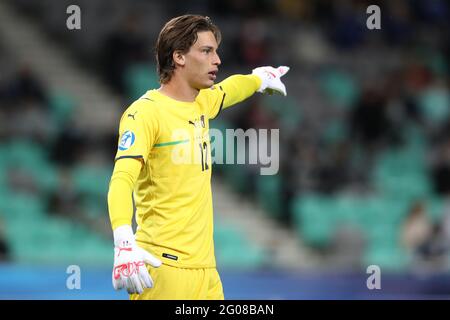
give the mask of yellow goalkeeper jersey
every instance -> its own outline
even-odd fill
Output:
[[[211,88],[200,90],[195,102],[181,102],[170,98],[155,90],[150,90],[132,104],[123,114],[120,122],[118,148],[115,161],[126,158],[141,160],[143,164],[134,188],[133,196],[136,209],[136,220],[137,224],[136,239],[139,245],[161,259],[165,264],[179,267],[194,268],[215,267],[213,236],[213,209],[211,187],[211,152],[209,134],[209,120],[216,117],[222,109],[244,100],[255,92],[261,83],[258,77],[250,75],[234,75]]]

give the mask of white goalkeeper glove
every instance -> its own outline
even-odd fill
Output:
[[[285,96],[287,95],[285,85],[281,81],[281,77],[287,73],[290,68],[286,66],[282,66],[275,68],[268,66],[263,66],[265,67],[260,67],[253,69],[252,74],[257,75],[262,81],[260,88],[256,91],[263,93],[273,94],[274,92],[279,93]]]
[[[154,267],[158,267],[163,263],[145,250],[137,246],[131,226],[127,225],[123,225],[114,230],[114,241],[115,247],[114,264],[112,278],[113,287],[117,290],[124,288],[126,288],[129,294],[136,293],[141,294],[145,288],[151,288],[153,285],[153,281],[145,265],[147,263]]]

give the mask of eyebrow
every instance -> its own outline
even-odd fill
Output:
[[[209,49],[214,49],[214,47],[210,46],[205,46],[207,45],[199,47],[202,49],[206,49],[204,48]]]

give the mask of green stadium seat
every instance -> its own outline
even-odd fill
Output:
[[[235,192],[240,193],[245,193],[249,191],[251,187],[250,184],[250,179],[247,178],[247,174],[248,174],[246,170],[245,165],[235,164],[224,164],[222,170],[226,182],[230,184]]]
[[[5,149],[6,153],[7,164],[32,169],[38,169],[42,164],[47,162],[47,150],[42,146],[36,143],[26,140],[12,140],[7,145]]]
[[[79,166],[73,170],[74,183],[76,188],[78,192],[96,197],[99,197],[105,199],[107,195],[108,187],[112,172],[112,168],[99,168],[84,166]]]
[[[426,200],[426,205],[428,214],[432,221],[436,222],[441,220],[443,218],[444,212],[444,201],[445,200],[440,197],[436,196],[432,196]]]
[[[300,236],[306,243],[316,247],[325,247],[329,245],[336,229],[337,222],[333,203],[329,198],[315,194],[304,195],[295,199],[293,203],[294,225]]]
[[[22,193],[12,192],[9,190],[5,193],[0,193],[0,212],[4,217],[14,219],[18,219],[22,218],[31,220],[38,217],[45,215],[45,202],[40,196],[36,195]]]
[[[92,219],[95,219],[107,216],[108,209],[107,207],[107,203],[106,199],[103,201],[99,201],[97,197],[85,197],[82,201],[82,207],[84,212],[86,216]]]
[[[231,164],[227,164],[227,151],[226,147],[227,143],[226,134],[226,129],[233,129],[234,127],[231,123],[223,119],[216,119],[210,122],[210,129],[220,130],[223,140],[221,149],[219,151],[220,143],[212,141],[212,156],[217,162],[212,168],[223,174],[225,181],[231,185],[236,192],[245,193],[250,190],[250,180],[246,178],[247,172],[245,165],[237,164],[237,147],[234,143],[234,157]],[[211,139],[213,139],[211,135],[210,132]]]
[[[390,150],[381,155],[373,173],[373,185],[377,188],[378,192],[382,194],[386,197],[393,197],[397,199],[403,199],[410,200],[422,197],[429,197],[432,193],[432,185],[425,164],[424,153],[421,147],[410,145],[409,147],[398,150]]]
[[[341,141],[345,140],[348,134],[348,132],[347,128],[345,124],[342,120],[335,119],[330,122],[327,125],[322,133],[322,139],[324,143],[333,145],[334,144],[340,141]]]
[[[27,219],[17,220],[9,220],[7,226],[7,236],[12,248],[13,258],[17,261],[23,263],[60,264],[105,264],[108,262],[112,263],[112,246],[110,241],[101,238],[82,225],[75,224],[71,221],[59,218],[50,218],[45,216],[39,219],[35,219],[31,221]],[[46,247],[45,254],[35,248]]]
[[[41,191],[48,194],[57,190],[59,183],[58,173],[55,167],[49,164],[50,163],[46,163],[42,165],[37,170],[31,173],[38,185]]]
[[[431,88],[422,92],[418,100],[418,105],[422,113],[425,117],[430,123],[435,125],[439,125],[443,124],[450,114],[450,96],[448,92],[445,88]]]
[[[246,239],[244,231],[234,226],[216,220],[214,233],[215,247],[215,253],[218,264],[223,267],[238,269],[253,269],[258,268],[266,264],[268,260],[268,255],[263,249],[252,244]]]
[[[0,149],[0,188],[7,189],[7,174],[10,169],[17,169],[26,172],[33,180],[37,185],[40,190],[47,193],[56,189],[57,185],[57,173],[53,165],[48,161],[46,149],[40,145],[24,140],[14,140]]]
[[[404,270],[409,263],[410,259],[407,253],[399,249],[388,246],[384,247],[385,246],[374,246],[367,249],[363,258],[364,262],[364,265],[368,266],[371,265],[375,265],[379,266],[382,270],[395,271],[399,271]]]
[[[257,198],[259,203],[265,210],[268,213],[274,218],[279,218],[281,214],[282,207],[282,195],[281,191],[282,183],[280,175],[257,175]]]
[[[359,89],[353,78],[350,74],[335,70],[336,71],[328,71],[320,76],[320,85],[322,89],[332,102],[334,106],[335,105],[341,108],[346,109],[350,108],[353,105],[359,94]]]
[[[297,129],[301,122],[302,117],[301,108],[295,100],[289,96],[286,97],[276,94],[272,95],[266,95],[262,97],[262,104],[263,108],[275,116],[279,120],[284,131],[293,131]]]
[[[135,64],[127,69],[124,75],[124,79],[126,90],[127,96],[132,100],[138,99],[141,96],[147,91],[159,87],[159,80],[158,76],[156,72],[156,66],[149,64]]]
[[[76,102],[74,98],[69,94],[61,91],[52,92],[49,96],[49,103],[52,113],[53,119],[58,126],[61,127],[69,120],[73,113],[76,107]]]

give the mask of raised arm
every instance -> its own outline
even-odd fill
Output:
[[[261,79],[257,76],[252,74],[246,75],[237,74],[229,77],[216,85],[225,93],[222,109],[224,109],[240,102],[248,98],[254,94],[258,90],[261,85]]]
[[[287,94],[285,86],[281,81],[281,77],[289,71],[289,67],[281,66],[277,68],[269,67],[260,67],[253,69],[252,74],[246,75],[238,74],[230,76],[210,89],[203,90],[205,96],[209,96],[209,114],[210,118],[214,118],[219,114],[221,110],[234,105],[252,96],[256,92],[266,93],[269,94],[278,93],[286,96]]]

